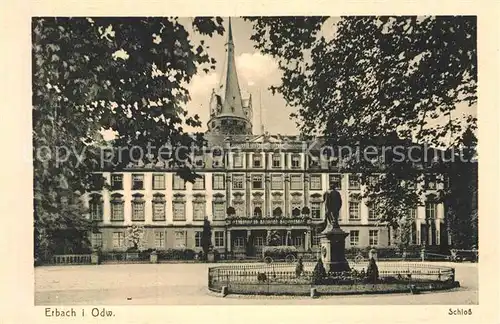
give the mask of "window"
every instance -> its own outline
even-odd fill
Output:
[[[144,175],[142,174],[132,174],[132,190],[140,190],[144,189]]]
[[[125,246],[124,244],[125,240],[125,234],[122,232],[115,232],[112,234],[113,244],[113,248],[121,248]]]
[[[138,199],[137,201],[132,201],[132,221],[143,221],[145,220],[144,205],[144,201]]]
[[[297,169],[301,167],[301,156],[298,154],[293,154],[291,158],[291,168],[293,169]]]
[[[174,233],[175,243],[175,247],[178,248],[182,248],[186,247],[186,232],[184,231],[175,231]]]
[[[312,202],[311,205],[311,215],[312,219],[320,219],[321,217],[321,203],[317,202]]]
[[[263,189],[263,179],[262,175],[252,175],[252,188],[255,189]]]
[[[165,220],[166,213],[165,210],[165,200],[163,195],[161,194],[155,194],[152,201],[153,213],[153,221],[160,221]]]
[[[262,204],[260,203],[254,203],[253,217],[258,218],[262,217]]]
[[[273,154],[272,157],[272,167],[275,168],[280,168],[281,166],[281,155],[279,154]]]
[[[203,220],[205,216],[205,202],[193,202],[193,220]]]
[[[302,179],[302,175],[290,175],[290,189],[293,190],[299,190],[303,189]]]
[[[322,188],[321,179],[321,175],[311,175],[310,178],[310,189],[313,190],[321,190]]]
[[[237,248],[244,248],[245,246],[245,239],[242,237],[235,237],[234,242],[234,247]]]
[[[181,177],[177,175],[173,175],[173,190],[185,190],[185,182]]]
[[[203,174],[201,177],[202,178],[196,178],[194,183],[193,184],[193,190],[204,190],[205,188],[205,179]]]
[[[271,177],[271,189],[274,190],[283,190],[283,176],[280,174],[272,174]]]
[[[214,174],[212,180],[212,189],[215,190],[224,190],[225,188],[225,176],[222,174]]]
[[[91,219],[91,220],[100,221],[102,220],[103,212],[103,203],[100,195],[95,195],[91,198],[89,206]]]
[[[186,220],[185,211],[185,203],[183,202],[174,202],[173,205],[173,220],[176,221],[182,221]]]
[[[253,156],[253,167],[256,168],[261,168],[262,166],[262,155],[259,153],[254,153]]]
[[[91,241],[92,247],[96,248],[100,248],[103,246],[102,239],[102,233],[92,233],[91,236]]]
[[[243,167],[243,162],[242,155],[238,153],[234,153],[233,158],[233,164],[235,168],[239,168]]]
[[[437,204],[433,201],[427,201],[425,204],[425,216],[427,220],[432,220],[436,219],[437,209]]]
[[[111,221],[123,221],[124,219],[124,212],[122,196],[120,195],[114,195],[112,196],[111,205]]]
[[[233,175],[233,189],[243,189],[244,187],[244,175]]]
[[[372,246],[377,246],[378,244],[379,231],[377,230],[369,230],[369,245]]]
[[[165,232],[155,232],[155,247],[161,249],[165,247]]]
[[[357,175],[350,174],[349,177],[349,189],[354,190],[358,190],[360,189],[360,185],[359,178]]]
[[[333,186],[338,189],[341,189],[341,175],[337,174],[330,174],[329,177],[329,187]]]
[[[111,184],[112,190],[122,190],[123,188],[123,175],[121,174],[115,174],[111,175]]]
[[[214,234],[214,239],[215,247],[224,247],[224,232],[222,231],[215,231]]]
[[[320,245],[320,233],[316,230],[313,229],[312,233],[312,238],[311,243],[313,247],[316,247]]]
[[[417,209],[415,208],[411,208],[407,211],[408,217],[408,218],[412,219],[416,219],[417,217]]]
[[[194,157],[193,159],[194,163],[195,166],[199,168],[204,168],[205,166],[204,156],[199,153],[197,153]]]
[[[282,203],[280,202],[273,202],[272,216],[275,217],[281,217],[283,214],[282,207]]]
[[[225,206],[224,202],[214,202],[213,205],[213,218],[216,219],[224,219],[225,217]]]
[[[224,160],[223,153],[220,149],[214,149],[212,153],[212,167],[216,168],[223,167],[224,163],[223,158]]]
[[[311,168],[317,168],[320,164],[320,158],[318,156],[314,155],[309,155],[308,166]]]
[[[369,206],[368,215],[368,219],[371,220],[376,220],[378,219],[377,214],[377,206],[372,204],[373,205]]]
[[[201,231],[197,231],[196,233],[195,231],[195,247],[199,248],[203,246],[201,246],[202,233]]]
[[[349,237],[350,241],[350,246],[355,246],[359,245],[359,230],[353,230],[355,231],[350,231]]]
[[[301,202],[292,202],[291,204],[291,208],[292,216],[295,217],[299,217],[301,214],[301,209],[302,205]]]
[[[153,177],[153,189],[156,190],[164,190],[165,188],[165,176],[162,174],[154,174]]]
[[[360,202],[358,201],[350,201],[349,204],[349,220],[360,220]]]
[[[293,238],[293,245],[297,247],[302,247],[303,245],[303,237],[301,236],[297,236]]]
[[[256,246],[260,246],[258,247],[264,246],[264,237],[262,236],[258,236],[254,238],[254,245]]]
[[[123,203],[112,203],[111,208],[111,220],[114,221],[122,221],[124,220],[124,216]]]

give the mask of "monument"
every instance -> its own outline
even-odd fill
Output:
[[[321,258],[325,267],[328,272],[339,272],[350,271],[349,265],[345,257],[345,239],[349,234],[343,231],[340,227],[338,221],[340,209],[342,205],[342,199],[339,193],[333,185],[324,195],[325,211],[326,215],[325,220],[326,224],[325,228],[320,235]]]

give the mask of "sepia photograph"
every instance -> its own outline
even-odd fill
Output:
[[[33,237],[34,304],[43,307],[44,316],[53,318],[82,316],[67,305],[90,305],[90,317],[115,316],[102,305],[459,305],[446,311],[462,317],[479,304],[478,154],[477,91],[478,80],[477,17],[473,15],[435,16],[253,16],[134,17],[130,16],[31,16],[32,97]]]

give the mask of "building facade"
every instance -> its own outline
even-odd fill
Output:
[[[174,170],[162,165],[132,167],[122,172],[102,172],[110,188],[89,193],[87,201],[91,218],[97,222],[99,231],[92,233],[92,245],[101,247],[105,251],[122,251],[127,249],[127,229],[134,224],[144,226],[144,244],[146,248],[164,249],[173,248],[187,248],[200,251],[204,217],[208,217],[212,227],[212,245],[221,252],[258,256],[272,231],[277,231],[282,239],[282,245],[294,245],[301,251],[315,250],[319,244],[318,230],[324,219],[323,193],[333,184],[339,189],[343,200],[339,221],[340,225],[349,235],[346,240],[346,247],[386,247],[394,244],[394,235],[388,227],[378,223],[376,214],[359,196],[363,189],[356,175],[341,172],[339,165],[334,162],[315,158],[310,153],[319,152],[315,141],[303,141],[300,137],[263,134],[252,135],[252,98],[242,98],[234,58],[234,44],[230,25],[228,32],[226,78],[221,93],[213,92],[210,101],[210,118],[206,135],[207,145],[203,151],[193,156],[196,171],[201,177],[194,183],[186,182],[176,175]],[[443,237],[444,210],[442,205],[429,200],[424,206],[407,212],[415,219],[412,238],[412,244],[439,245]],[[234,208],[234,215],[227,215],[228,207]]]

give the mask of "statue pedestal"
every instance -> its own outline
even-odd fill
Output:
[[[350,271],[349,265],[345,257],[345,239],[349,234],[345,232],[339,227],[334,227],[322,232],[320,236],[321,253],[321,257],[324,265],[327,272],[339,272]]]

